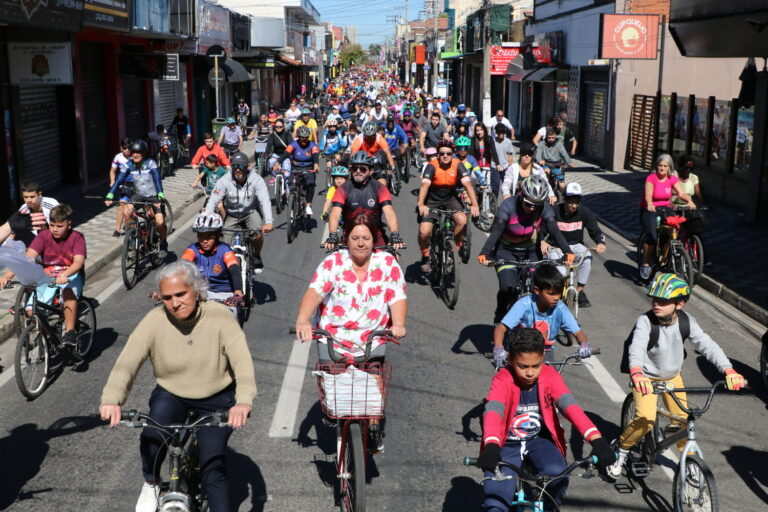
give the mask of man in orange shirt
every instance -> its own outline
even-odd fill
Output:
[[[224,166],[231,171],[230,162],[222,147],[214,141],[214,136],[210,133],[205,133],[203,136],[203,145],[199,147],[195,154],[190,161],[190,166],[197,166],[197,170],[201,172],[203,168],[205,160],[211,153],[218,157],[218,161],[220,165]]]
[[[353,154],[358,151],[365,151],[370,156],[377,160],[373,177],[383,185],[387,186],[386,174],[381,165],[381,155],[383,154],[386,158],[389,166],[389,170],[394,169],[394,161],[388,144],[383,136],[377,133],[378,129],[378,125],[374,122],[369,122],[364,125],[362,131],[362,135],[357,137],[352,143],[350,152]]]

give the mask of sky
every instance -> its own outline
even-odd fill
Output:
[[[310,0],[320,13],[322,21],[330,21],[336,26],[344,26],[353,25],[357,26],[358,40],[362,47],[367,49],[368,45],[372,43],[384,44],[385,37],[393,38],[394,34],[394,23],[386,21],[388,16],[395,15],[402,16],[404,12],[404,4],[403,0],[332,0]],[[424,0],[408,0],[408,20],[412,21],[419,18],[419,11],[424,9]]]

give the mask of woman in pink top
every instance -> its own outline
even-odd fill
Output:
[[[649,175],[645,181],[644,192],[641,202],[641,223],[643,231],[646,235],[642,256],[640,271],[641,279],[648,279],[651,271],[649,261],[657,241],[657,215],[664,213],[668,215],[674,215],[670,202],[674,192],[679,198],[687,202],[691,208],[695,208],[695,204],[683,190],[677,177],[670,173],[675,170],[672,158],[669,154],[661,154],[655,161],[655,173]]]

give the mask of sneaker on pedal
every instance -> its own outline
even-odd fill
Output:
[[[467,264],[469,260],[470,257],[469,252],[467,249],[466,244],[462,244],[458,249],[458,253],[461,259],[462,263]]]
[[[313,212],[310,205],[307,205],[305,211],[306,216],[310,216],[310,218],[313,214]]]
[[[642,265],[640,268],[640,275],[641,279],[646,280],[650,279],[651,269],[649,265]]]
[[[159,249],[157,254],[157,258],[161,260],[165,260],[167,258],[168,254],[168,244],[166,240],[161,240],[159,244]]]
[[[429,261],[429,257],[424,256],[421,260],[420,268],[423,273],[430,273],[431,271],[431,266]]]
[[[373,424],[369,426],[370,449],[374,454],[378,453],[382,453],[384,450],[384,440],[385,434],[380,424]]]
[[[112,237],[117,238],[122,234],[118,231],[116,230],[112,232]]]
[[[579,308],[587,308],[591,307],[591,303],[587,297],[584,291],[580,291],[578,295],[578,304]]]
[[[627,461],[628,451],[623,449],[619,448],[616,458],[615,462],[606,468],[606,472],[609,477],[615,480],[621,477],[622,471]]]
[[[254,256],[253,261],[254,270],[258,272],[261,272],[264,268],[263,260],[259,257],[255,257]]]
[[[73,351],[76,349],[77,343],[77,336],[75,331],[69,329],[63,336],[61,342],[62,346],[69,349]]]
[[[157,511],[160,486],[145,482],[143,486],[135,508],[135,512],[155,512]]]

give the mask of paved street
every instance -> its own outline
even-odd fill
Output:
[[[485,234],[474,230],[473,261],[461,267],[461,295],[455,311],[448,310],[419,275],[413,190],[418,185],[412,180],[396,202],[402,233],[409,246],[400,260],[409,283],[408,335],[399,346],[390,345],[388,356],[394,367],[387,425],[386,450],[370,465],[369,511],[477,511],[482,497],[479,470],[461,467],[461,458],[478,454],[483,399],[494,371],[484,353],[490,350],[491,323],[497,285],[493,272],[473,262]],[[104,428],[96,417],[101,389],[130,332],[153,305],[147,297],[154,282],[151,274],[128,293],[120,284],[119,269],[114,264],[89,277],[88,296],[104,298],[97,310],[98,328],[96,343],[87,363],[77,371],[66,369],[41,397],[30,403],[20,395],[11,376],[13,342],[0,347],[4,372],[0,374],[0,511],[79,511],[132,510],[141,485],[137,430]],[[265,242],[265,269],[257,292],[259,303],[245,327],[255,367],[259,393],[250,423],[231,438],[228,461],[233,495],[241,511],[279,511],[322,512],[335,510],[334,433],[321,424],[316,384],[310,373],[316,355],[312,347],[295,343],[287,331],[293,324],[299,300],[314,269],[325,253],[319,247],[322,225],[287,245],[283,213]],[[710,412],[697,425],[698,440],[717,479],[721,510],[763,511],[768,505],[768,439],[764,434],[768,419],[768,395],[759,383],[757,334],[765,329],[698,288],[686,309],[721,346],[754,387],[756,396],[718,395]],[[649,306],[642,287],[635,282],[635,266],[628,241],[615,236],[609,239],[607,252],[596,257],[588,293],[594,306],[581,312],[580,322],[594,345],[604,352],[592,366],[567,368],[566,379],[578,400],[607,438],[615,439],[627,378],[618,372],[622,344],[637,317]],[[672,483],[669,472],[658,466],[642,484],[572,478],[564,510],[671,511]],[[689,385],[703,385],[720,378],[708,363],[690,350],[683,373]],[[147,399],[155,381],[147,364],[136,381],[126,407],[147,411]],[[194,206],[178,220],[170,248],[179,254],[194,238],[188,224]],[[569,443],[569,457],[586,455],[590,450],[563,419]],[[317,196],[313,207],[319,217],[322,198]],[[568,354],[571,348],[558,347],[558,354]]]

